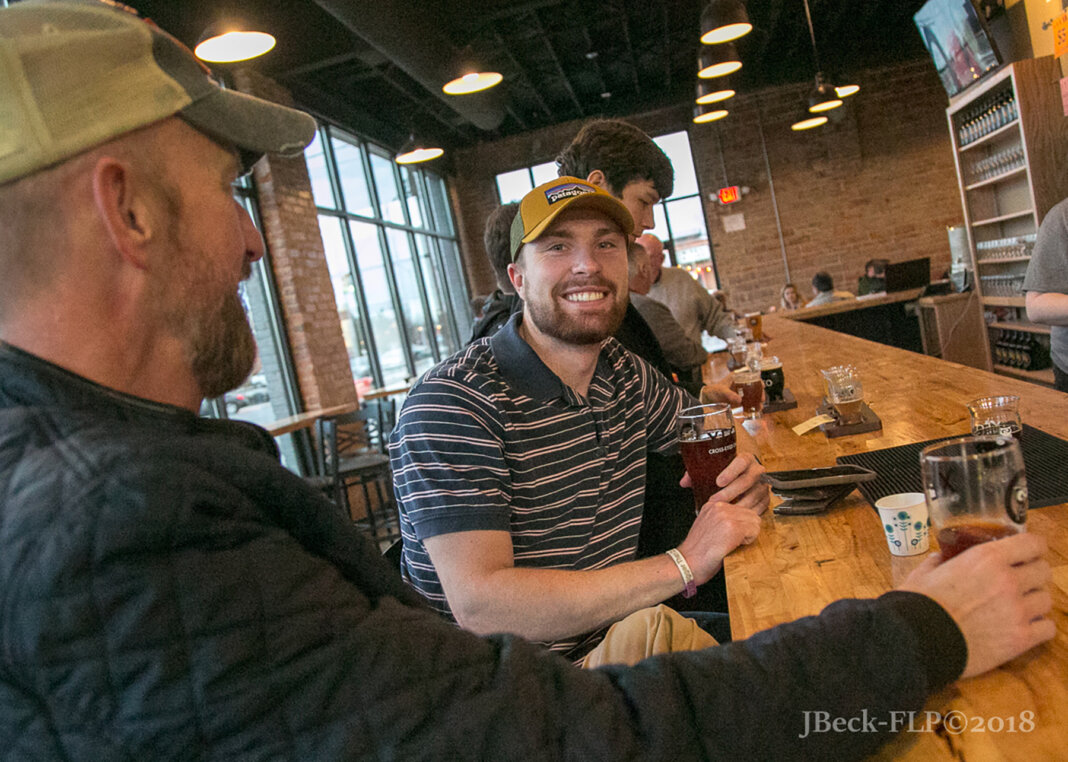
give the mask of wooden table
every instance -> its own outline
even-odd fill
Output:
[[[332,407],[308,411],[274,421],[264,426],[267,431],[275,437],[290,433],[305,428],[310,428],[320,418],[344,414],[358,409],[359,405],[356,401]]]
[[[798,409],[776,413],[745,425],[755,436],[768,471],[833,465],[837,455],[874,450],[968,432],[970,420],[964,403],[973,398],[996,393],[1019,394],[1023,422],[1068,439],[1068,396],[1050,389],[774,316],[765,316],[765,330],[772,338],[764,351],[782,359],[787,386],[799,400]],[[875,512],[856,491],[828,513],[815,516],[779,517],[767,512],[759,541],[732,553],[724,562],[733,636],[739,639],[774,625],[819,612],[827,604],[844,597],[877,597],[902,579],[922,558],[891,557]],[[883,758],[988,760],[1025,759],[1031,762],[1068,758],[1068,504],[1030,511],[1028,530],[1046,537],[1050,547],[1048,558],[1054,569],[1053,596],[1058,633],[1056,639],[985,675],[955,683],[930,699],[926,709],[946,714],[955,709],[975,723],[981,719],[1017,717],[1022,710],[1036,713],[1032,732],[903,733],[881,753]],[[829,439],[818,428],[799,438],[790,428],[812,416],[823,391],[818,369],[845,362],[858,366],[867,400],[883,421],[882,432]],[[721,355],[706,370],[706,377],[715,378],[727,373]]]

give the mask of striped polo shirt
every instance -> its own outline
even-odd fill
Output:
[[[675,412],[694,399],[611,338],[604,341],[586,400],[567,387],[541,360],[517,332],[523,315],[517,314],[492,337],[475,342],[426,373],[410,391],[391,438],[390,451],[403,540],[402,574],[438,612],[453,618],[442,587],[423,545],[425,538],[462,531],[499,530],[511,532],[515,566],[581,570],[597,569],[634,559],[643,509],[646,451],[668,452],[676,446]],[[603,638],[604,630],[543,644],[576,661]]]

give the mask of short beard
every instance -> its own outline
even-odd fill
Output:
[[[606,322],[581,322],[568,318],[557,308],[555,300],[550,300],[548,308],[533,300],[525,303],[526,310],[532,323],[542,334],[566,343],[578,346],[599,344],[616,333],[622,322],[627,306],[627,299],[616,302]],[[611,293],[605,298],[615,298],[615,294]]]
[[[193,375],[204,397],[209,398],[218,397],[242,384],[252,371],[257,352],[256,343],[246,313],[236,292],[232,292],[226,296],[210,319],[200,319],[192,328],[189,345],[190,359]]]

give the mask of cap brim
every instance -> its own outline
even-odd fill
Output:
[[[316,120],[303,112],[231,90],[217,90],[180,110],[179,116],[196,128],[216,140],[233,145],[241,151],[243,163],[247,169],[266,153],[279,154],[288,156],[299,155],[315,136]]]
[[[633,235],[634,223],[632,216],[623,204],[615,198],[602,193],[586,193],[581,195],[574,196],[558,204],[549,215],[545,218],[522,238],[522,243],[529,243],[540,237],[548,227],[564,210],[578,207],[592,209],[602,212],[619,225],[621,230],[624,234]]]

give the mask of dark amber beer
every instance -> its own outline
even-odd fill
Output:
[[[736,435],[733,427],[728,429],[719,429],[703,432],[697,440],[684,440],[680,442],[681,452],[687,472],[690,476],[692,484],[696,510],[699,511],[709,497],[721,488],[715,483],[719,475],[736,456]]]
[[[736,451],[736,438],[730,405],[722,403],[713,403],[686,408],[678,413],[677,418],[681,454],[692,485],[696,510],[699,511],[710,496],[719,490],[716,480],[720,474],[734,458]]]
[[[754,418],[759,417],[762,410],[764,386],[760,372],[747,369],[735,370],[731,376],[731,386],[742,398],[742,404],[743,414],[748,418]]]
[[[1018,528],[1005,524],[988,521],[977,521],[973,522],[951,525],[938,530],[937,537],[943,559],[947,560],[975,545],[1011,536],[1019,532]]]

